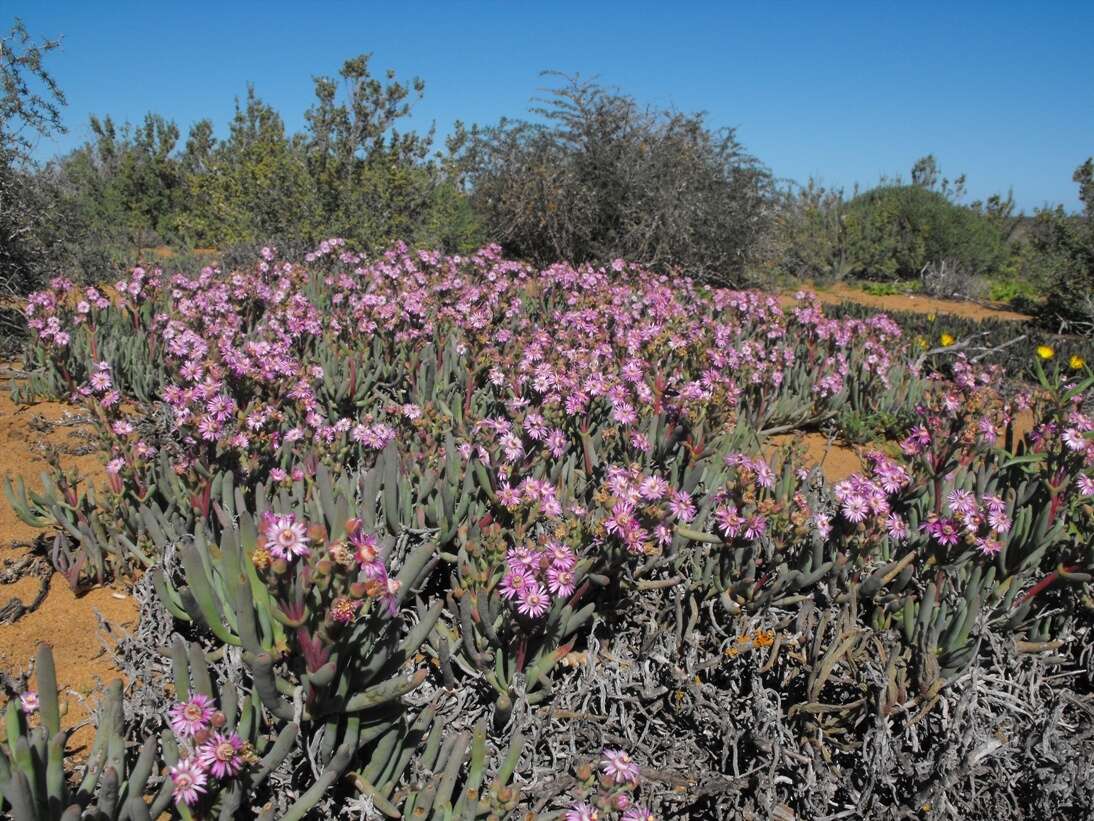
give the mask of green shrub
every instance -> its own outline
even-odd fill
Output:
[[[1005,239],[997,226],[976,211],[953,203],[944,194],[916,185],[885,185],[871,190],[849,201],[843,223],[844,243],[851,273],[865,278],[887,280],[916,278],[928,264],[950,261],[973,276],[993,273],[1002,267],[1008,255]]]

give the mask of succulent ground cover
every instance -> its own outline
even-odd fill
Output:
[[[24,521],[46,532],[50,559],[77,590],[128,578],[141,608],[140,628],[117,649],[130,686],[104,695],[101,739],[82,768],[66,771],[48,652],[38,654],[38,690],[10,694],[0,788],[15,817],[310,817],[644,819],[650,817],[1081,817],[1094,798],[1087,770],[1093,754],[1094,415],[1087,406],[1094,381],[1083,357],[1040,344],[1016,372],[950,338],[926,343],[881,313],[831,318],[810,293],[783,307],[772,295],[708,288],[617,260],[605,266],[530,268],[489,247],[464,258],[396,248],[368,259],[333,239],[298,261],[266,248],[250,268],[186,276],[139,269],[110,288],[81,288],[60,277],[30,298],[24,312],[33,337],[18,398],[68,398],[92,416],[108,459],[106,487],[88,487],[58,466],[39,488],[7,482],[8,500]],[[771,448],[776,437],[824,430],[862,441],[862,470],[830,483],[797,446]]]

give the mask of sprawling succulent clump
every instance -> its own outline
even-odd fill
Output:
[[[464,258],[397,248],[370,260],[332,239],[297,264],[267,248],[249,271],[204,270],[194,277],[138,269],[111,289],[79,288],[61,277],[28,301],[30,378],[19,395],[68,397],[94,414],[108,460],[103,481],[54,471],[37,491],[7,483],[8,498],[26,522],[52,530],[52,560],[76,588],[142,568],[184,641],[147,651],[172,658],[174,700],[159,718],[164,732],[145,743],[166,776],[152,809],[230,817],[244,805],[286,818],[345,810],[411,818],[498,817],[529,810],[579,818],[707,817],[942,812],[980,812],[962,791],[977,773],[1004,785],[1012,768],[987,761],[991,705],[1013,700],[984,684],[1016,668],[1033,689],[1051,664],[1089,702],[1094,526],[1094,419],[1087,406],[1093,381],[1083,361],[1063,363],[1042,351],[1024,388],[1008,387],[1001,370],[945,347],[926,353],[884,315],[833,320],[804,292],[790,308],[761,293],[710,289],[617,260],[604,267],[556,265],[538,272],[489,248]],[[827,429],[847,416],[884,418],[891,436],[862,448],[862,470],[832,483],[795,448],[771,453],[772,434]],[[1011,809],[1052,814],[1081,804],[1087,787],[1073,783],[1014,798]],[[1091,719],[1044,695],[1086,730],[1062,740],[1059,722],[1030,729],[1089,757]],[[237,680],[218,691],[204,657],[232,660]],[[958,764],[933,753],[914,766],[907,757],[952,745],[967,757]],[[1007,710],[1007,733],[1022,732],[1021,711]]]

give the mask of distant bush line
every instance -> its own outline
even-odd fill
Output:
[[[443,145],[404,126],[425,85],[372,74],[368,53],[345,61],[336,77],[317,77],[302,132],[288,133],[281,115],[249,87],[221,139],[209,118],[194,123],[185,135],[170,117],[152,112],[137,126],[92,115],[90,141],[41,165],[30,161],[26,133],[57,134],[64,96],[44,67],[43,58],[57,43],[34,43],[18,22],[3,44],[4,97],[0,105],[0,288],[22,295],[59,270],[91,281],[110,277],[164,245],[180,251],[214,247],[223,261],[252,258],[256,247],[272,243],[293,254],[335,234],[376,252],[397,241],[462,254],[493,240],[513,255],[540,264],[627,259],[721,285],[770,287],[797,279],[835,280],[849,277],[886,282],[912,282],[935,295],[1006,300],[1037,313],[1054,330],[1086,332],[1094,328],[1094,162],[1087,160],[1074,173],[1084,211],[1074,216],[1057,207],[1020,215],[1009,193],[966,204],[964,178],[944,179],[933,155],[917,160],[909,180],[883,180],[874,189],[848,191],[780,180],[741,144],[734,130],[713,128],[702,115],[645,107],[628,94],[579,78],[547,72],[548,86],[524,119],[503,119],[493,126],[454,125]]]

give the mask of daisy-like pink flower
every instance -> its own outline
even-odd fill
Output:
[[[685,491],[681,490],[671,492],[669,497],[668,508],[671,514],[681,521],[688,522],[695,516],[696,509],[690,495]]]
[[[988,517],[988,523],[992,530],[998,533],[1003,534],[1009,532],[1011,525],[1011,521],[1004,509],[998,508],[989,508]]]
[[[989,557],[994,556],[999,553],[1002,548],[1002,544],[998,540],[989,538],[976,538],[975,544],[980,553]]]
[[[358,528],[351,533],[349,539],[350,543],[355,547],[355,557],[361,566],[373,564],[379,558],[379,549],[377,540],[375,535],[365,532]]]
[[[908,526],[904,519],[896,513],[891,513],[886,520],[886,527],[889,537],[895,541],[903,541],[908,535]]]
[[[775,475],[773,470],[767,463],[760,460],[754,460],[752,464],[755,473],[757,486],[766,489],[770,489],[774,486],[775,480]]]
[[[547,612],[550,602],[547,592],[539,582],[530,581],[521,592],[519,599],[518,612],[530,618],[538,618]]]
[[[545,552],[548,557],[552,566],[568,570],[573,568],[576,564],[577,558],[572,549],[567,545],[557,542],[548,542]]]
[[[579,802],[571,807],[567,812],[565,816],[565,821],[599,821],[600,817],[599,812],[596,807],[586,802]]]
[[[719,507],[715,512],[715,518],[722,533],[728,539],[736,538],[740,533],[745,521],[743,517],[739,515],[737,508],[732,505]]]
[[[606,749],[602,752],[601,765],[602,770],[614,783],[621,784],[638,782],[641,770],[637,764],[626,751]]]
[[[948,496],[947,500],[954,514],[961,517],[968,517],[974,514],[977,510],[977,504],[975,496],[971,491],[960,490],[954,489]]]
[[[529,584],[533,583],[533,579],[525,568],[521,567],[514,567],[510,565],[499,586],[499,591],[503,598],[510,599],[518,598]]]
[[[1077,479],[1077,485],[1081,494],[1086,497],[1094,496],[1094,477],[1089,476],[1084,474],[1080,474]]]
[[[1067,428],[1061,436],[1065,444],[1071,451],[1081,451],[1086,449],[1088,441],[1082,433],[1073,428]]]
[[[499,503],[504,507],[510,510],[517,508],[521,503],[521,495],[519,490],[507,484],[502,484],[499,488],[496,495]]]
[[[842,515],[849,521],[856,524],[863,522],[866,518],[869,512],[869,504],[867,500],[861,496],[856,494],[846,495],[842,502],[841,509]]]
[[[945,547],[956,545],[960,538],[959,531],[956,524],[952,519],[932,517],[932,519],[923,525],[921,527],[941,545]]]
[[[901,445],[902,451],[909,455],[915,455],[921,452],[930,445],[931,437],[929,432],[925,426],[918,426],[913,428],[909,435]]]
[[[640,497],[647,501],[658,501],[669,491],[669,483],[662,477],[651,476],[644,479],[640,484],[638,489]]]
[[[573,570],[553,565],[547,570],[547,586],[551,593],[560,598],[567,598],[572,594],[575,588],[575,579]]]
[[[175,704],[169,711],[169,723],[173,732],[181,738],[191,738],[197,733],[208,728],[216,709],[211,698],[201,693],[195,693],[186,701]]]
[[[200,799],[200,795],[206,791],[205,786],[207,779],[207,775],[198,762],[191,757],[181,758],[175,766],[171,767],[169,772],[173,785],[173,795],[176,804],[195,805]]]
[[[755,540],[760,538],[766,533],[767,525],[766,518],[762,515],[757,514],[747,520],[744,533],[746,539],[751,540]]]
[[[241,770],[243,765],[242,750],[244,745],[242,739],[234,732],[227,736],[216,732],[203,744],[198,753],[198,761],[203,768],[218,779],[235,776]]]
[[[35,712],[39,709],[39,698],[36,691],[31,690],[25,692],[20,695],[20,702],[22,710],[25,714],[31,714]]]
[[[640,805],[635,805],[630,807],[623,813],[621,821],[656,821],[656,818],[651,811]]]
[[[278,558],[289,560],[297,556],[306,556],[310,554],[310,549],[307,545],[307,533],[305,524],[296,520],[295,514],[279,514],[266,513],[264,517],[264,530],[267,541],[267,546],[271,554]]]

